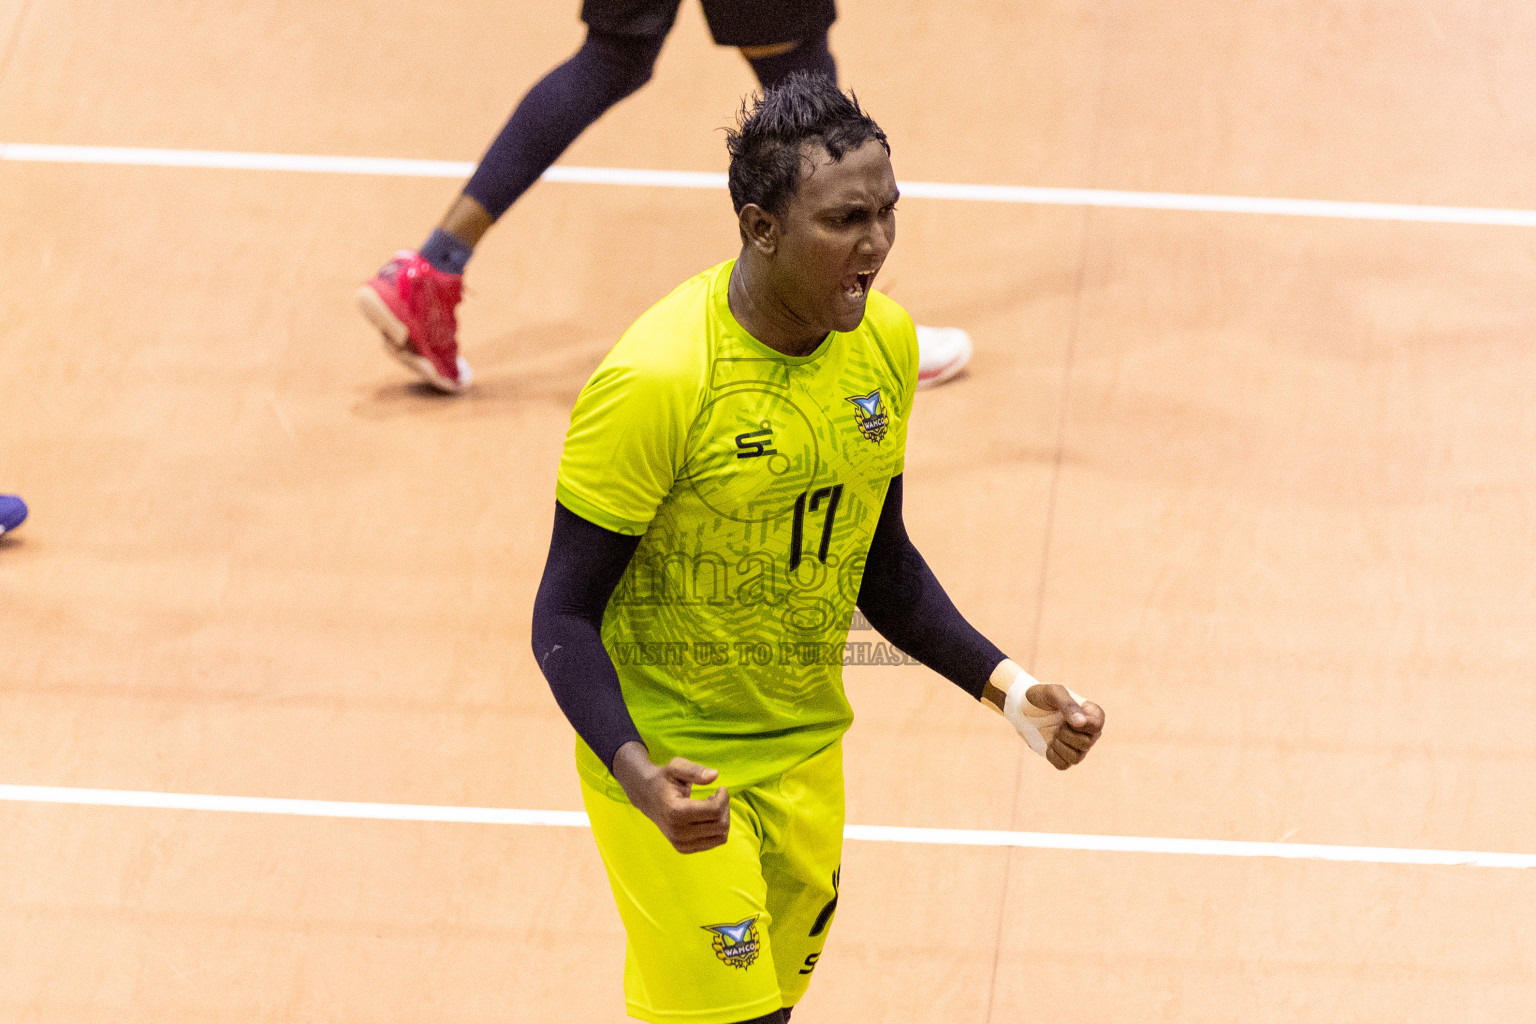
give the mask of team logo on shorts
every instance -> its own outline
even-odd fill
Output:
[[[883,406],[880,389],[876,388],[864,396],[850,396],[846,400],[855,405],[855,416],[858,429],[865,438],[877,444],[883,440],[887,432],[888,418]]]
[[[719,959],[727,965],[745,969],[757,960],[760,948],[759,935],[755,925],[757,914],[737,923],[702,926],[712,933],[712,948]]]

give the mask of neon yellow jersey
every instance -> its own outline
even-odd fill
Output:
[[[891,478],[903,471],[906,432],[917,380],[917,344],[912,320],[893,300],[872,291],[859,329],[829,335],[810,356],[786,357],[752,338],[734,319],[727,302],[731,260],[682,284],[630,326],[591,378],[576,401],[558,475],[557,498],[570,511],[604,528],[643,538],[605,612],[602,635],[632,717],[657,764],[678,755],[720,771],[720,784],[738,788],[779,774],[841,737],[854,717],[841,685],[844,648],[869,545]],[[617,786],[600,760],[578,739],[578,770],[591,784],[613,791]]]

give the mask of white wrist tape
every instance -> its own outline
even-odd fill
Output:
[[[1008,689],[1003,710],[1004,717],[1011,723],[1035,753],[1045,758],[1048,746],[1064,720],[1063,714],[1058,711],[1049,711],[1035,706],[1025,698],[1026,690],[1039,682],[1022,668]],[[1068,688],[1069,695],[1080,705],[1087,699]]]

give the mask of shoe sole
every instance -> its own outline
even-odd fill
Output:
[[[918,389],[929,389],[940,385],[950,380],[960,373],[968,364],[971,353],[967,351],[960,354],[927,375],[920,374],[917,385]]]
[[[356,301],[365,318],[379,330],[386,351],[436,390],[449,394],[460,394],[468,387],[471,377],[470,368],[462,357],[457,359],[460,381],[454,381],[444,376],[429,359],[421,355],[411,346],[408,328],[396,316],[373,288],[365,284],[356,292]]]
[[[973,343],[969,335],[963,331],[947,331],[951,336],[957,338],[959,342],[953,355],[949,360],[938,367],[925,372],[919,371],[917,387],[921,389],[931,388],[942,384],[954,378],[967,366],[973,354]]]

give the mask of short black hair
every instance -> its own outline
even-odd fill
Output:
[[[727,129],[727,148],[730,158],[728,185],[736,213],[752,203],[777,216],[782,214],[800,185],[804,145],[813,144],[824,148],[835,162],[874,138],[890,153],[885,132],[861,108],[854,94],[842,92],[831,79],[819,73],[800,71],[759,97],[743,102],[735,129]]]

